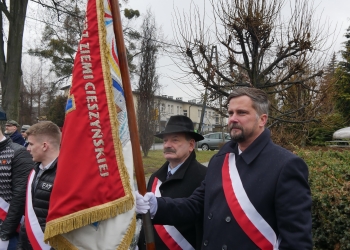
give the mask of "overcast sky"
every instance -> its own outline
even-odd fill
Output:
[[[331,25],[331,30],[334,31],[334,37],[330,38],[330,41],[334,41],[334,51],[338,51],[342,48],[342,44],[345,40],[344,34],[350,25],[350,0],[314,0],[314,7],[316,7],[316,16],[320,17],[324,21],[328,20]],[[151,9],[155,16],[157,24],[161,26],[164,34],[168,41],[172,41],[173,37],[172,20],[173,22],[174,9],[178,9],[180,12],[189,10],[191,0],[129,0],[128,8],[138,9],[142,14],[146,13],[147,9]],[[160,75],[160,82],[163,87],[161,94],[174,96],[175,97],[183,97],[186,100],[200,97],[200,93],[196,92],[188,85],[185,86],[177,81],[172,80],[172,78],[176,78],[178,70],[173,64],[174,63],[163,52],[158,63],[158,71]],[[206,5],[206,11],[210,12],[210,5],[208,0],[194,0],[195,3],[200,6],[204,6],[204,2]]]
[[[327,20],[331,23],[331,29],[335,35],[328,40],[333,42],[333,50],[337,52],[342,48],[342,44],[345,40],[344,35],[347,29],[350,25],[350,0],[314,0],[314,7],[316,7],[316,16],[320,16],[323,22]],[[128,8],[138,9],[143,16],[150,8],[156,19],[157,25],[161,26],[162,31],[167,42],[173,43],[173,33],[172,24],[174,13],[174,9],[177,9],[180,13],[184,11],[188,12],[192,0],[129,0]],[[161,52],[157,67],[160,77],[160,81],[162,88],[159,94],[170,95],[176,97],[183,97],[186,101],[190,99],[199,98],[200,94],[189,85],[185,85],[173,79],[181,76],[178,72],[180,71],[166,54],[165,52]],[[35,44],[40,44],[42,30],[43,24],[40,20],[40,12],[43,10],[35,3],[29,0],[29,6],[28,10],[24,37],[23,52],[25,53],[28,49],[33,48]],[[32,70],[33,65],[37,65],[38,58],[29,57],[24,54],[24,61],[23,65],[25,72],[27,67]],[[201,7],[203,12],[203,6],[206,5],[207,19],[210,19],[211,10],[209,0],[194,0],[195,3]],[[131,24],[140,27],[142,16],[137,22]]]

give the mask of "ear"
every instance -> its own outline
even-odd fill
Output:
[[[262,114],[259,118],[259,126],[261,127],[265,127],[265,126],[267,122],[268,117],[267,114]]]
[[[190,146],[189,149],[191,153],[194,149],[195,147],[195,141],[196,140],[192,139],[188,142],[190,143]]]
[[[46,152],[44,151],[48,150],[48,143],[47,142],[43,142],[43,151]]]

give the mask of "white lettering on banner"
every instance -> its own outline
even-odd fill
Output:
[[[98,99],[96,93],[96,88],[93,82],[87,82],[85,85],[85,90],[87,105],[88,113],[90,121],[90,130],[92,133],[92,141],[94,148],[96,159],[98,166],[100,176],[105,177],[109,176],[109,171],[105,156],[104,149],[104,142],[102,138],[103,136],[100,119],[99,112]],[[80,44],[79,47],[81,55],[80,59],[82,66],[82,72],[84,80],[90,79],[94,79],[91,60],[90,49],[89,42],[84,44]],[[83,37],[87,38],[89,37],[88,33],[84,31],[83,33]],[[87,28],[87,22],[84,27]]]

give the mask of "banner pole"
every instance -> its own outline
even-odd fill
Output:
[[[143,195],[147,192],[144,172],[141,152],[137,125],[132,92],[129,73],[128,64],[122,26],[119,5],[119,0],[111,0],[111,9],[113,21],[113,25],[118,53],[124,93],[127,111],[129,129],[130,133],[130,137],[132,145],[133,159],[136,178],[138,189],[141,195]],[[155,245],[153,231],[153,227],[151,221],[149,212],[143,216],[143,225],[145,233],[146,244],[147,250],[155,250]]]

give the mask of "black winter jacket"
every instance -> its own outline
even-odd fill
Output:
[[[153,183],[156,177],[162,182],[159,188],[162,197],[180,198],[185,197],[189,197],[197,187],[199,187],[201,183],[204,179],[206,174],[207,168],[197,161],[195,152],[193,151],[190,155],[175,173],[167,181],[166,179],[169,163],[167,160],[164,165],[151,176],[148,184],[147,191],[151,192]],[[176,227],[177,229],[195,249],[200,249],[201,245],[203,227],[202,220],[198,221],[199,222],[181,225]],[[163,242],[155,229],[154,232],[156,250],[165,250],[169,249]],[[143,229],[140,234],[139,244],[138,245],[140,250],[146,250],[144,234]]]
[[[34,187],[40,169],[39,166],[42,163],[37,163],[34,168],[36,172],[33,180],[31,190],[32,188],[32,198],[33,208],[36,215],[39,223],[43,232],[45,232],[46,220],[48,213],[50,198],[54,182],[56,176],[57,164],[57,157],[56,160],[52,163],[50,167],[42,173],[38,180],[36,187]],[[26,226],[24,223],[21,228],[20,235],[20,239],[18,244],[17,249],[31,250],[33,249],[29,241],[26,231]]]
[[[6,138],[6,140],[0,142],[0,197],[10,204],[8,213],[0,229],[0,238],[8,238],[14,235],[24,213],[26,190],[26,186],[29,173],[34,168],[34,163],[30,154],[23,146],[13,142],[10,138]]]

